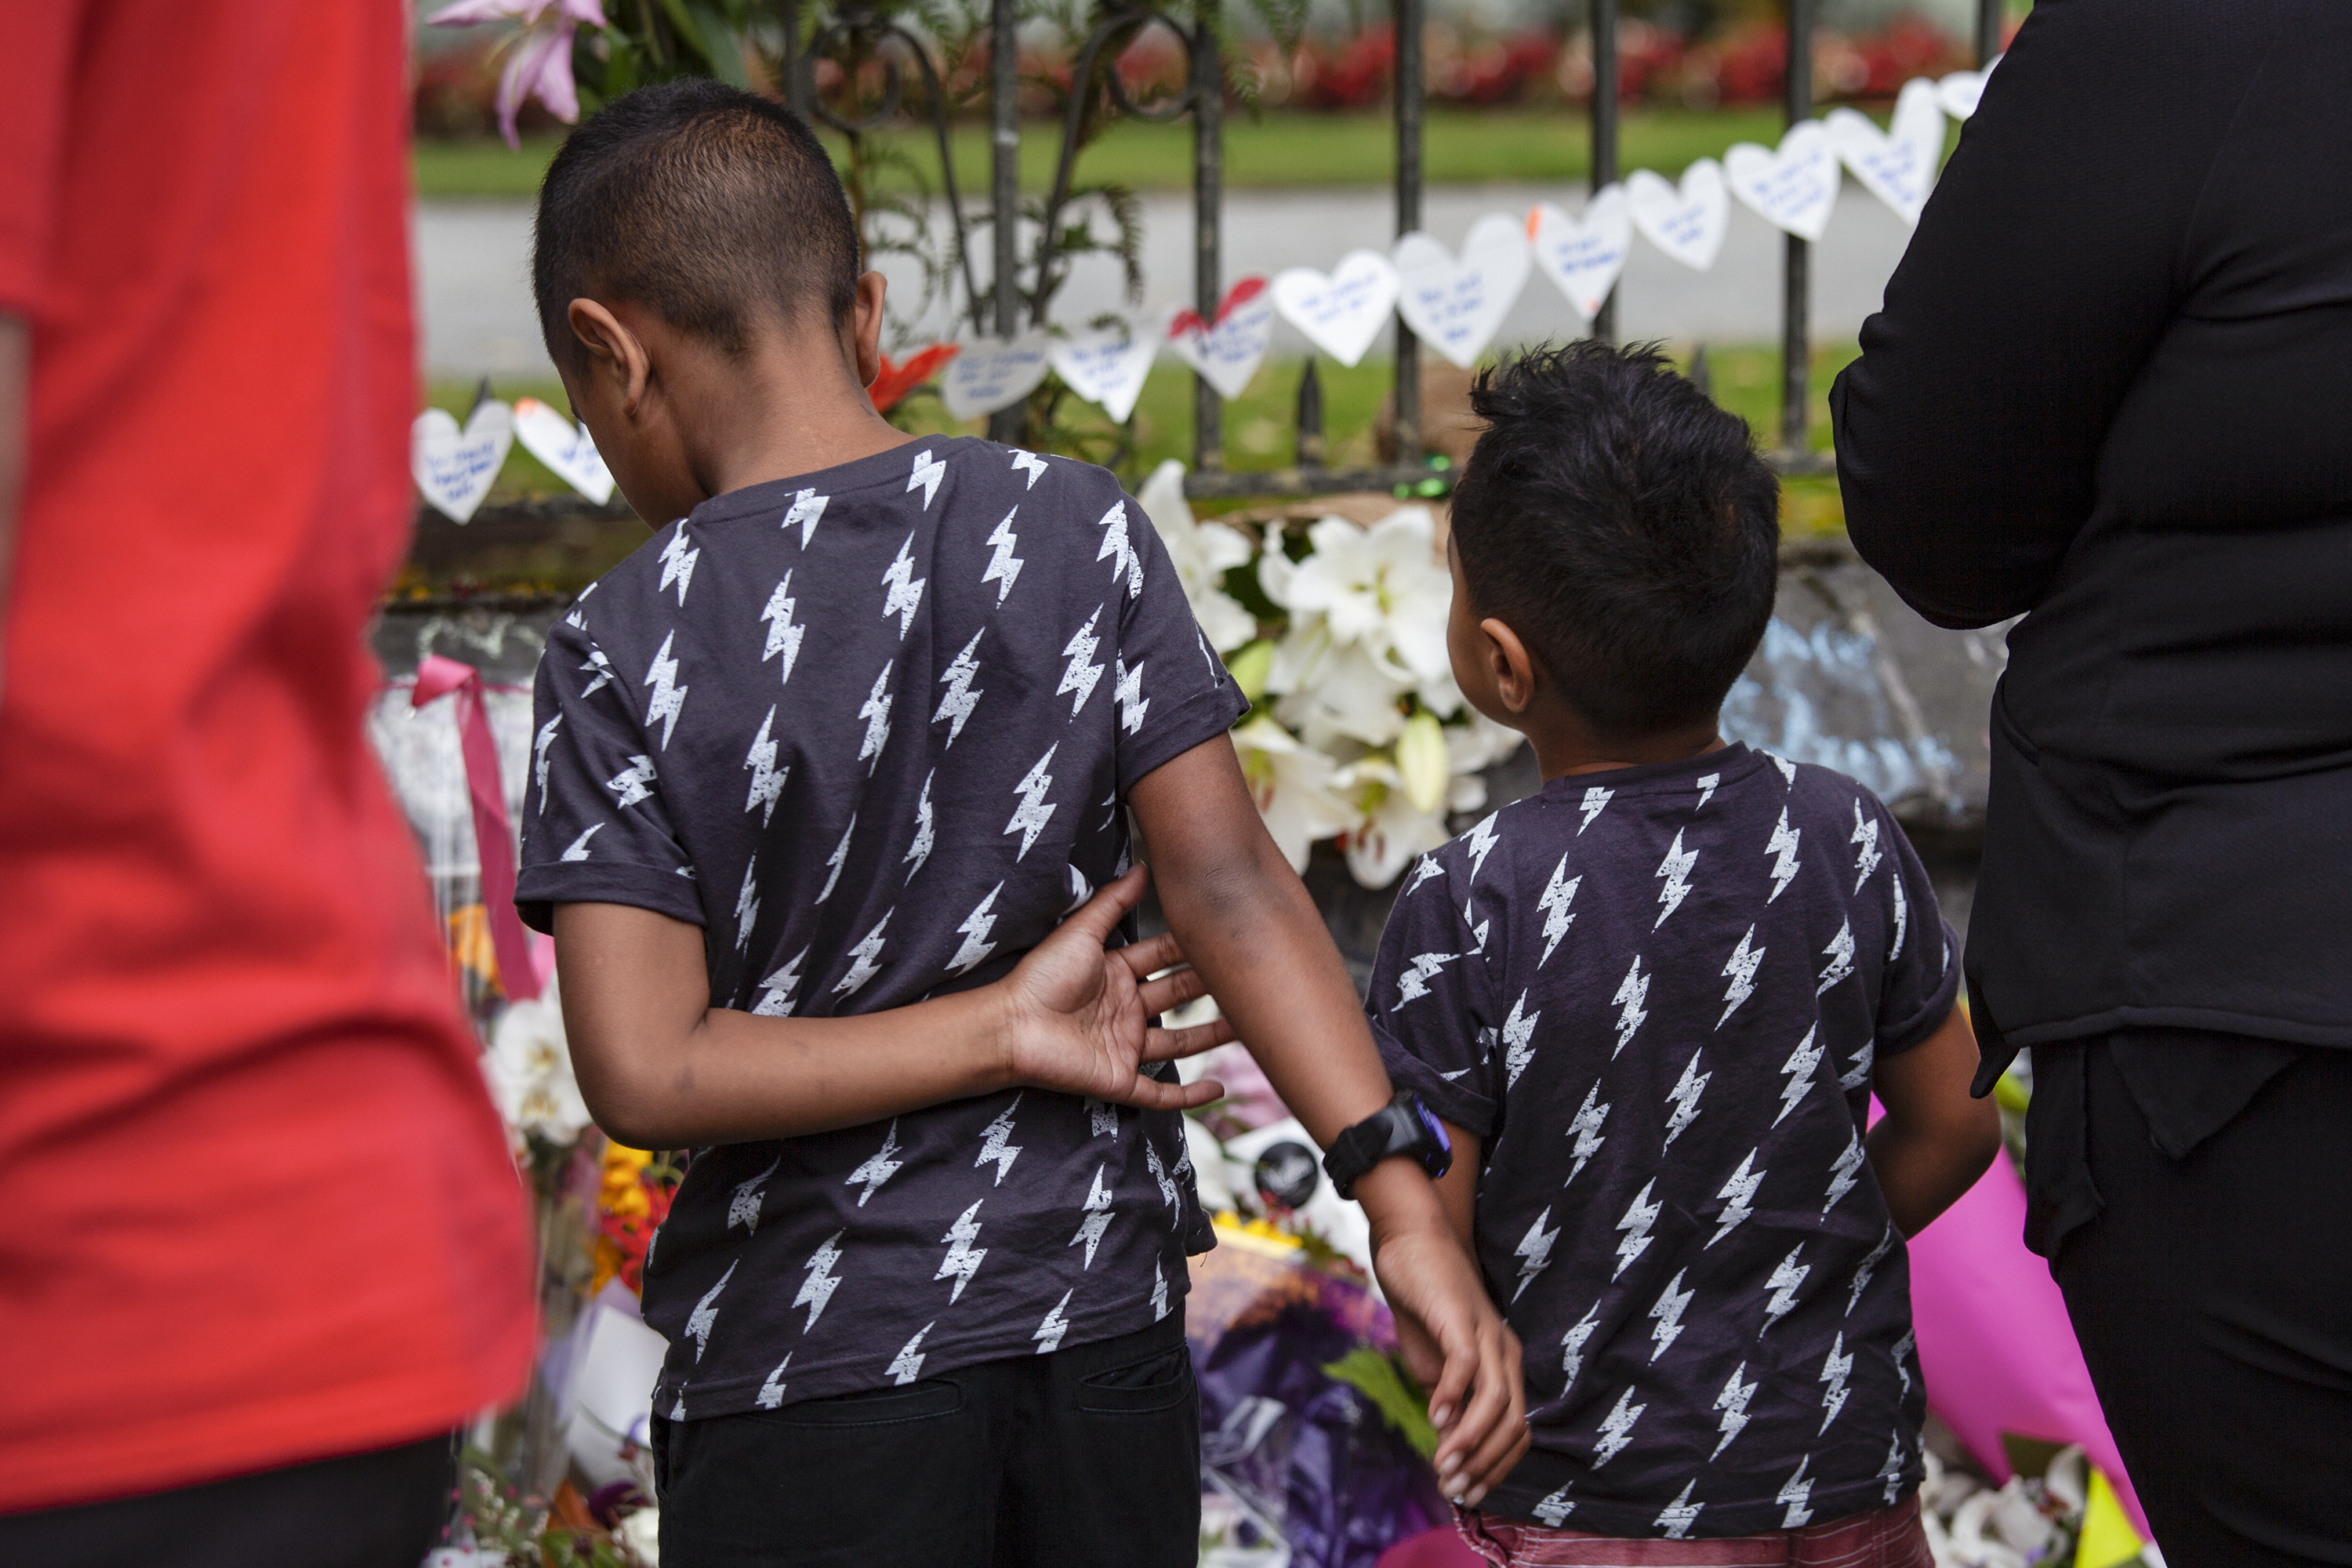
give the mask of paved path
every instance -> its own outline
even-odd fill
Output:
[[[530,208],[520,203],[425,203],[417,210],[415,235],[425,370],[439,377],[551,374],[540,340],[529,282]],[[1735,203],[1726,245],[1712,271],[1698,274],[1638,240],[1620,286],[1621,336],[1751,344],[1779,338],[1782,245],[1780,232]],[[1328,267],[1350,247],[1385,248],[1393,236],[1393,206],[1387,193],[1367,190],[1234,192],[1227,203],[1225,276],[1231,279],[1295,265]],[[1815,341],[1850,340],[1880,301],[1884,285],[1908,239],[1908,230],[1882,205],[1849,183],[1813,259],[1812,317]],[[1192,233],[1191,198],[1171,192],[1145,198],[1147,302],[1190,302]],[[1581,195],[1572,187],[1507,184],[1434,188],[1424,196],[1424,227],[1449,245],[1457,244],[1475,218],[1492,211],[1522,216],[1535,200],[1554,199],[1574,211]],[[1576,335],[1581,322],[1547,279],[1532,275],[1500,334],[1504,343]],[[1082,258],[1057,303],[1056,320],[1076,321],[1120,303],[1118,263],[1108,257]],[[1277,328],[1276,353],[1301,353],[1306,342],[1285,323]],[[894,267],[884,268],[904,297],[911,279]],[[944,313],[934,311],[929,326],[944,331]]]

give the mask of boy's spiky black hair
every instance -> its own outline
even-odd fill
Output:
[[[1750,429],[1675,370],[1655,345],[1614,346],[1587,341],[1530,351],[1477,378],[1472,407],[1486,423],[1454,492],[1451,523],[1473,606],[1508,624],[1601,739],[1633,740],[1703,722],[1717,710],[1762,637],[1777,589],[1778,479],[1756,451]]]
[[[861,251],[844,189],[828,156],[804,121],[780,104],[714,81],[691,78],[641,89],[616,99],[569,136],[544,176],[536,219],[532,279],[545,342],[557,363],[578,367],[585,352],[566,321],[566,310],[574,298],[628,299],[656,311],[668,323],[741,354],[761,316],[839,321],[853,307]]]

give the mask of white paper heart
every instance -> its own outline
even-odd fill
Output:
[[[1696,270],[1709,270],[1719,253],[1727,232],[1729,200],[1722,166],[1714,159],[1702,157],[1687,166],[1678,187],[1650,170],[1636,170],[1626,181],[1627,204],[1633,222],[1643,236],[1669,257]]]
[[[1496,214],[1481,217],[1471,226],[1458,258],[1427,233],[1416,231],[1400,237],[1392,253],[1400,279],[1399,311],[1415,333],[1458,366],[1470,369],[1495,335],[1524,286],[1531,265],[1523,224],[1511,216]]]
[[[1899,94],[1889,130],[1884,132],[1865,116],[1849,108],[1834,109],[1824,122],[1832,145],[1841,162],[1866,189],[1887,205],[1908,225],[1916,225],[1934,183],[1944,148],[1946,121],[1936,84],[1922,77],[1906,83]]]
[[[1214,325],[1204,327],[1197,312],[1186,310],[1176,313],[1164,342],[1229,401],[1244,392],[1271,344],[1275,303],[1263,278],[1254,277],[1238,281],[1226,294]]]
[[[1389,320],[1399,293],[1399,279],[1388,258],[1376,251],[1359,249],[1345,254],[1330,275],[1307,268],[1291,268],[1276,276],[1270,288],[1278,311],[1321,350],[1346,367],[1359,363]]]
[[[1580,221],[1550,203],[1539,204],[1528,216],[1528,241],[1535,265],[1557,285],[1570,304],[1588,321],[1596,315],[1617,280],[1632,247],[1633,227],[1627,195],[1622,185],[1612,182],[1594,195]]]
[[[514,436],[531,455],[593,504],[601,506],[608,502],[615,484],[584,426],[576,426],[546,404],[531,397],[518,398],[513,410]]]
[[[1936,84],[1940,107],[1953,119],[1964,121],[1971,117],[1977,110],[1986,83],[2003,57],[1997,56],[1980,69],[1958,71],[1941,78]]]
[[[1009,341],[992,338],[963,342],[960,353],[943,367],[938,378],[943,403],[951,416],[960,420],[975,418],[1009,406],[1025,397],[1043,380],[1048,370],[1049,342],[1043,333],[1033,331]]]
[[[1820,121],[1807,120],[1789,128],[1776,151],[1753,143],[1735,143],[1724,155],[1724,169],[1732,193],[1766,220],[1787,232],[1812,242],[1822,238],[1833,211],[1840,183],[1839,162],[1825,128]]]
[[[490,489],[514,441],[512,409],[504,401],[484,400],[472,413],[462,431],[454,416],[441,409],[427,409],[418,416],[412,425],[411,462],[413,477],[427,502],[459,524],[468,521]]]
[[[1105,328],[1074,332],[1054,343],[1048,355],[1053,369],[1078,397],[1097,405],[1116,423],[1124,423],[1132,413],[1165,332],[1167,317],[1165,311],[1149,316],[1130,316]]]

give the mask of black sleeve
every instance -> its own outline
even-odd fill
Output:
[[[2181,252],[2210,165],[2280,22],[2275,0],[2041,0],[1997,69],[1862,338],[1863,356],[1840,375],[1830,397],[1847,526],[1857,549],[1926,618],[1947,626],[1983,626],[2036,606],[2094,507],[2097,460],[2111,419],[2187,292]]]

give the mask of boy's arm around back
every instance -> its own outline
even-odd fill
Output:
[[[1129,794],[1171,929],[1283,1100],[1322,1147],[1388,1102],[1392,1092],[1358,997],[1311,899],[1262,825],[1228,740],[1223,735],[1188,750],[1139,780]],[[1367,1173],[1355,1190],[1372,1223],[1374,1265],[1397,1316],[1411,1370],[1433,1389],[1431,1415],[1442,1434],[1436,1468],[1446,1493],[1475,1501],[1515,1464],[1528,1445],[1517,1342],[1491,1303],[1422,1170],[1394,1158]]]
[[[1998,1110],[1990,1100],[1971,1100],[1969,1090],[1979,1057],[1966,1012],[1955,1005],[1941,1026],[1918,1045],[1877,1062],[1873,1088],[1885,1112],[1866,1136],[1868,1157],[1891,1218],[1906,1238],[1916,1235],[1970,1189],[1997,1154],[2000,1143]]]

